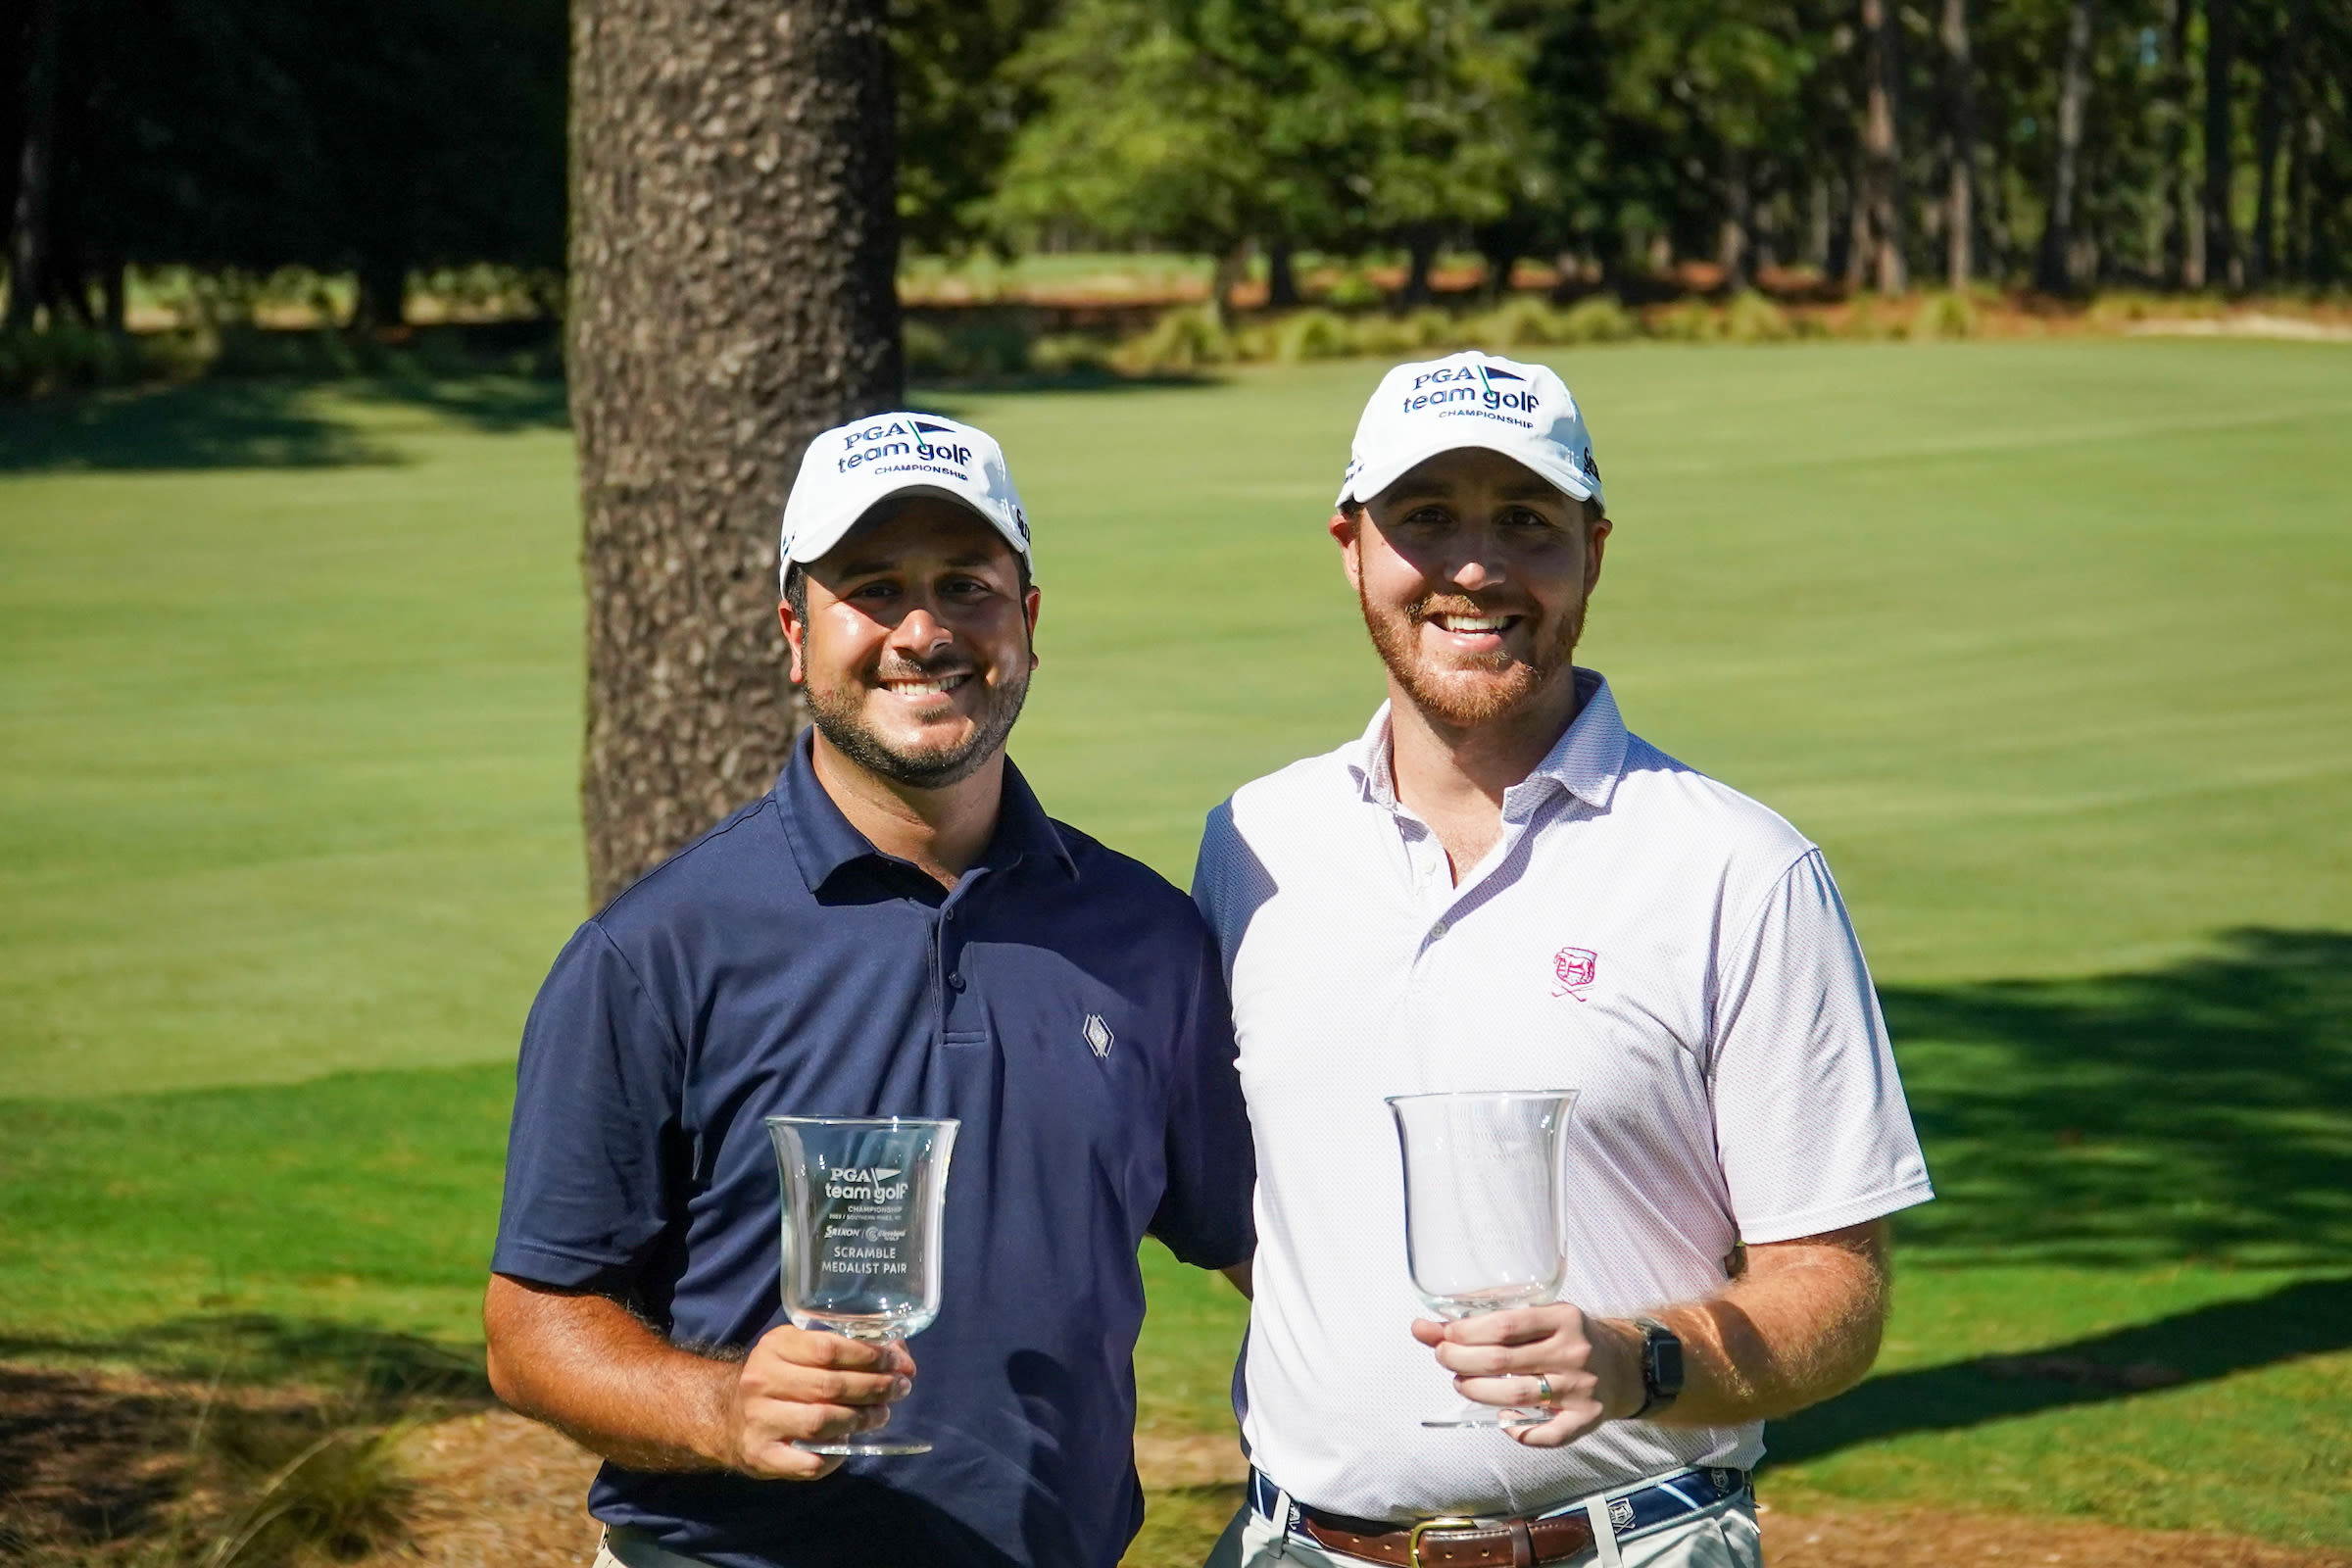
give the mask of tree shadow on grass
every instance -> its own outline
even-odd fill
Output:
[[[256,380],[212,382],[160,389],[87,393],[0,408],[0,472],[75,471],[142,471],[261,467],[318,467],[397,462],[397,453],[317,408],[309,383]]]
[[[1773,1461],[1791,1463],[1912,1432],[1948,1431],[2061,1407],[2107,1402],[2352,1346],[2352,1276],[2336,1276],[2352,1256],[2352,934],[2250,928],[2222,935],[2213,954],[2148,972],[2072,980],[1885,988],[1882,995],[1939,1197],[1896,1221],[1906,1263],[1982,1268],[2012,1264],[2138,1269],[2186,1262],[2326,1270],[2331,1275],[2019,1355],[1986,1357],[1878,1376],[1841,1397],[1770,1427]]]
[[[327,382],[287,378],[215,379],[173,387],[84,393],[0,407],[0,473],[74,471],[159,471],[389,465],[404,461],[399,448],[338,414],[318,394],[326,389],[356,400],[418,408],[464,427],[487,433],[565,426],[568,418],[563,383],[507,374],[449,377],[389,377]]]
[[[352,1401],[400,1403],[416,1400],[471,1404],[493,1401],[480,1352],[399,1332],[320,1318],[293,1318],[262,1313],[182,1316],[111,1337],[89,1339],[0,1333],[0,1360],[62,1368],[126,1367],[143,1377],[170,1381],[242,1386],[302,1385]]]
[[[2150,972],[2073,980],[1886,988],[1882,995],[1939,1198],[1897,1222],[1907,1257],[1937,1265],[2034,1264],[2138,1267],[2180,1261],[2230,1261],[2243,1266],[2336,1267],[2352,1256],[2352,933],[2249,929],[2225,933],[2215,954]]]
[[[2110,1402],[2172,1387],[2214,1381],[2241,1371],[2352,1347],[2352,1276],[2292,1283],[2259,1298],[2211,1304],[2144,1325],[2129,1327],[2021,1355],[1995,1356],[1886,1374],[1830,1402],[1770,1425],[1767,1440],[1774,1464],[1795,1463],[1908,1433],[1956,1430],[2058,1408]]]

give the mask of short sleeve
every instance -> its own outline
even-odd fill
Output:
[[[494,1271],[556,1288],[611,1291],[626,1284],[669,1223],[670,1164],[678,1148],[683,1063],[673,1033],[602,925],[584,924],[561,954],[531,1008],[522,1039]]]
[[[1217,938],[1223,975],[1229,981],[1240,946],[1253,916],[1276,891],[1273,879],[1246,841],[1235,819],[1233,803],[1229,800],[1214,809],[1207,818],[1196,863],[1192,889],[1193,898]]]
[[[1787,1241],[1851,1226],[1929,1200],[1933,1193],[1867,967],[1841,900],[1818,850],[1797,860],[1770,891],[1738,947],[1724,955],[1718,986],[1710,1064],[1719,1161],[1743,1242]]]
[[[1200,932],[1186,1003],[1178,1023],[1169,1086],[1165,1151],[1166,1188],[1149,1229],[1182,1260],[1206,1269],[1227,1267],[1250,1258],[1256,1249],[1252,1211],[1255,1181],[1253,1145],[1237,1067],[1237,1054],[1226,988],[1208,931]]]

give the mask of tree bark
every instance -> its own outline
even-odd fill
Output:
[[[766,790],[787,755],[796,722],[776,620],[777,529],[786,493],[808,439],[825,427],[901,403],[893,81],[880,0],[574,0],[572,47],[569,379],[584,517],[588,689],[582,794],[591,904],[600,904],[726,812]]]
[[[2074,210],[2088,79],[2088,56],[2093,17],[2093,0],[2074,0],[2070,13],[2058,109],[2057,143],[2050,193],[2037,267],[2037,287],[2050,294],[2072,292],[2071,260]]]
[[[62,51],[63,0],[35,0],[29,59],[24,85],[24,131],[20,153],[19,178],[11,227],[10,285],[5,326],[30,327],[36,307],[53,291],[54,250],[50,191],[54,172],[58,86]]]
[[[2230,81],[2234,61],[2234,0],[2206,0],[2207,33],[2204,66],[2205,104],[2204,191],[2203,196],[2204,282],[2233,286],[2239,282],[2233,222],[2231,215],[2233,131]]]
[[[1975,274],[1975,185],[1978,136],[1976,83],[1966,0],[1944,0],[1940,29],[1949,76],[1950,165],[1946,219],[1946,284],[1953,291],[1965,290]]]
[[[1897,118],[1899,111],[1898,21],[1893,0],[1862,0],[1861,21],[1866,49],[1867,90],[1862,161],[1867,179],[1865,210],[1870,231],[1870,271],[1878,292],[1890,295],[1905,293],[1908,286],[1904,242]]]

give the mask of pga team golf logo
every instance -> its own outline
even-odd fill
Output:
[[[837,461],[837,471],[845,473],[889,457],[912,457],[921,461],[951,464],[959,468],[968,468],[974,456],[970,447],[954,440],[956,432],[953,427],[916,418],[883,420],[846,433],[847,454]],[[943,441],[932,438],[942,436],[950,439]]]
[[[1571,997],[1581,1002],[1587,1000],[1587,993],[1594,981],[1596,969],[1596,954],[1590,950],[1565,946],[1553,956],[1553,988],[1551,994],[1555,997]]]
[[[1449,409],[1465,405],[1476,411],[1532,415],[1537,401],[1536,393],[1526,385],[1526,377],[1483,364],[1444,365],[1417,376],[1401,407],[1406,415],[1425,409]]]
[[[888,1203],[904,1200],[909,1189],[910,1183],[892,1180],[903,1175],[902,1169],[877,1167],[848,1167],[827,1172],[823,1192],[828,1199],[867,1202]]]

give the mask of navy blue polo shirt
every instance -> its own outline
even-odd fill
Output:
[[[1192,1264],[1222,1268],[1251,1254],[1252,1157],[1216,947],[1191,901],[1148,868],[1051,819],[1008,762],[999,825],[984,857],[950,890],[856,832],[815,779],[806,736],[776,787],[637,883],[572,937],[540,993],[525,1028],[494,1270],[531,1282],[613,1296],[683,1346],[746,1348],[780,1323],[780,1193],[763,1117],[776,1113],[960,1118],[946,1196],[943,1305],[936,1323],[909,1343],[920,1372],[893,1421],[933,1441],[928,1455],[855,1459],[816,1483],[602,1469],[589,1495],[593,1513],[725,1568],[906,1568],[912,1564],[1112,1568],[1142,1520],[1132,1461],[1133,1349],[1145,1308],[1136,1250],[1148,1231]]]

